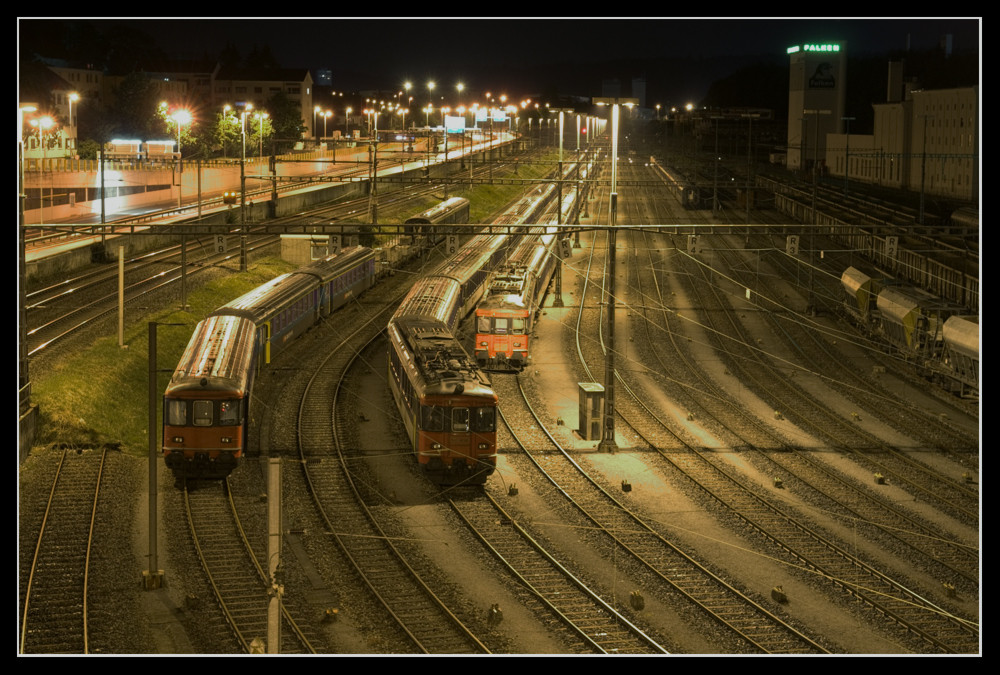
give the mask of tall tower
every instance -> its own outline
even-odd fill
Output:
[[[811,43],[789,47],[790,66],[787,151],[787,168],[795,170],[807,169],[824,164],[827,133],[841,133],[846,93],[846,42],[833,43]]]

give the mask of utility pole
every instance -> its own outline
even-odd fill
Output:
[[[615,353],[615,315],[616,239],[617,197],[617,164],[619,117],[619,104],[637,105],[638,101],[634,99],[593,98],[595,105],[612,105],[612,139],[610,213],[608,233],[608,273],[605,280],[605,300],[608,325],[605,361],[605,395],[602,432],[602,439],[598,445],[598,451],[613,453],[617,450],[615,435],[615,398],[614,393],[615,371],[614,361]]]

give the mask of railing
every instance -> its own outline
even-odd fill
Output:
[[[43,172],[47,173],[58,172],[72,173],[77,172],[100,172],[100,161],[96,159],[78,159],[63,157],[40,158],[36,157],[25,157],[23,161],[25,173]],[[107,158],[103,162],[105,171],[174,171],[178,163],[172,159],[154,159],[150,160]],[[333,149],[318,149],[278,155],[278,161],[302,161],[323,159],[333,155]],[[239,166],[241,162],[240,158],[228,158],[198,159],[190,158],[183,161],[191,165],[200,160],[202,168]],[[268,161],[268,156],[246,157],[245,164],[259,163]]]

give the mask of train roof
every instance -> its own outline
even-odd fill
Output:
[[[293,271],[279,276],[235,299],[214,311],[209,315],[231,315],[242,316],[258,323],[266,320],[285,307],[296,297],[318,286],[319,279],[314,272]]]
[[[404,224],[432,224],[436,222],[445,215],[456,209],[463,208],[469,204],[469,200],[461,197],[452,197],[445,200],[439,204],[417,215],[406,220]]]
[[[253,366],[256,340],[256,326],[248,319],[237,316],[210,316],[197,325],[167,387],[165,396],[184,391],[230,391],[242,396],[246,392],[250,372]]]
[[[956,315],[948,318],[943,325],[942,332],[943,339],[950,349],[978,360],[980,352],[980,340],[979,317],[974,315]]]
[[[884,316],[898,323],[912,320],[918,315],[932,316],[937,315],[943,318],[955,314],[961,313],[961,308],[954,304],[941,299],[917,288],[906,286],[893,286],[883,289],[879,294],[877,300],[877,306]]]
[[[297,273],[311,274],[321,281],[325,282],[337,276],[349,268],[361,262],[368,260],[374,260],[375,255],[371,248],[360,246],[354,246],[342,250],[297,270]]]
[[[434,271],[431,276],[449,277],[463,284],[475,274],[481,270],[485,265],[507,241],[509,235],[503,234],[477,235]]]
[[[449,328],[441,322],[419,316],[403,316],[390,322],[389,327],[390,342],[398,353],[418,396],[459,395],[483,397],[496,402],[496,396],[487,377],[469,357]]]
[[[425,317],[447,326],[450,331],[453,312],[460,296],[461,288],[458,282],[451,278],[434,276],[421,278],[415,283],[397,309],[392,320],[408,316],[414,316]]]
[[[880,281],[873,278],[867,274],[853,267],[849,267],[842,273],[841,282],[844,287],[855,292],[861,289],[865,289],[870,291],[873,283],[877,285]]]

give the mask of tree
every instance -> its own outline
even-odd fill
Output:
[[[272,125],[276,138],[282,140],[300,140],[306,128],[305,122],[302,118],[299,104],[289,99],[283,92],[279,92],[269,99],[265,108],[269,112]]]
[[[117,88],[114,106],[110,112],[110,116],[113,121],[113,133],[137,137],[144,140],[164,136],[167,132],[163,119],[158,113],[159,104],[156,86],[143,71],[135,71],[126,76]]]

